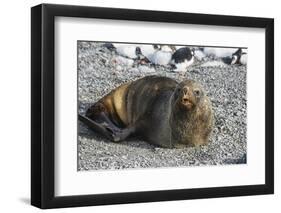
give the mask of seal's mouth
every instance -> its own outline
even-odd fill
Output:
[[[190,99],[186,98],[182,98],[181,103],[182,105],[186,107],[186,108],[190,110],[191,109],[193,108],[194,104]]]

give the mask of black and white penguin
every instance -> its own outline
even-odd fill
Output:
[[[105,43],[104,46],[109,49],[109,50],[114,51],[119,55],[127,58],[134,59],[138,59],[140,56],[141,52],[139,46],[134,44],[130,44],[114,43]]]
[[[107,43],[109,42],[105,43],[102,45],[102,46],[110,50],[111,51],[116,51],[116,47],[111,43]]]
[[[137,59],[139,56],[139,49],[137,45],[131,44],[114,44],[115,48],[116,46],[116,51],[119,55],[129,58],[133,59]]]
[[[209,56],[217,58],[222,58],[231,57],[234,52],[238,49],[234,48],[225,48],[209,47],[204,47],[203,49],[203,53],[207,56]]]
[[[239,48],[236,52],[232,54],[232,58],[231,62],[232,66],[234,64],[242,65],[246,65],[247,63],[247,52],[241,50],[243,49]]]
[[[175,50],[172,45],[153,45],[155,52],[147,57],[150,62],[156,65],[161,65],[165,66],[169,64],[171,62],[172,56]]]
[[[172,56],[171,63],[174,67],[174,71],[186,71],[188,66],[189,67],[192,63],[193,65],[194,59],[194,49],[192,48],[187,47],[184,47],[177,49],[173,55]]]
[[[143,44],[144,45],[139,45],[137,49],[137,53],[140,57],[140,62],[141,64],[145,64],[150,63],[150,59],[152,58],[154,53],[158,50],[158,47],[157,47],[153,45],[149,45]]]

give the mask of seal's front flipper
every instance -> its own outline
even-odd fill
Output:
[[[79,120],[85,124],[93,130],[96,131],[105,136],[109,139],[111,140],[115,140],[114,139],[112,135],[112,132],[108,130],[108,128],[105,123],[99,123],[85,116],[78,114],[78,116]]]
[[[114,142],[119,142],[124,140],[134,133],[135,133],[135,128],[133,127],[126,127],[128,128],[120,129],[118,130],[120,131],[113,132],[113,137]]]

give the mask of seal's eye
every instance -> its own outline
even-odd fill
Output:
[[[195,96],[199,96],[200,95],[200,91],[196,89],[195,91],[194,89],[194,92]]]

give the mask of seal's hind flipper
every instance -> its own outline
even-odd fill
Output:
[[[103,135],[107,137],[108,139],[113,140],[112,133],[107,129],[106,125],[101,124],[85,116],[78,114],[78,116],[79,120],[85,124],[93,130],[98,132]]]
[[[105,121],[101,123],[95,121],[85,116],[78,114],[78,117],[80,121],[81,121],[93,130],[96,131],[105,136],[112,141],[117,142],[121,141],[128,137],[130,134],[131,133],[129,128],[127,129],[121,129],[115,126],[112,122],[108,122],[108,123]]]

